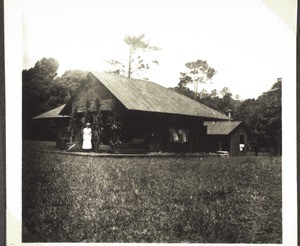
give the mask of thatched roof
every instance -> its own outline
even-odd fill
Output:
[[[243,123],[240,121],[219,121],[217,122],[204,122],[204,126],[207,126],[207,134],[210,135],[227,135],[229,134],[240,125]]]
[[[176,92],[172,90],[159,85],[153,82],[129,78],[121,76],[116,76],[111,74],[95,72],[91,72],[91,74],[99,80],[128,110],[131,110],[162,113],[202,117],[208,119],[229,120],[231,119],[229,117],[209,107]]]
[[[46,119],[63,118],[67,118],[71,116],[65,115],[61,115],[59,114],[66,105],[67,104],[64,104],[60,106],[50,110],[44,113],[34,117],[33,119]]]

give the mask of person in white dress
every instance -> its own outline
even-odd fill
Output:
[[[85,128],[83,130],[83,142],[82,149],[85,150],[91,150],[92,148],[92,131],[90,127],[90,123],[87,123]]]

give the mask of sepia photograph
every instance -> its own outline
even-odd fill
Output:
[[[8,94],[7,105],[7,167],[8,241],[23,243],[126,243],[273,244],[296,245],[296,170],[295,137],[296,39],[296,1],[256,0],[151,0],[112,0],[62,1],[12,0],[6,1],[6,53]],[[17,23],[18,29],[11,28]],[[18,235],[14,237],[15,227]]]

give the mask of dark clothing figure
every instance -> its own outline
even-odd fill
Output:
[[[254,141],[254,147],[253,145],[254,148],[255,156],[258,156],[258,153],[260,149],[259,145],[257,141]]]

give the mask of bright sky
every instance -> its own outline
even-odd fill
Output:
[[[79,69],[91,71],[100,71],[108,69],[105,60],[115,59],[126,60],[129,53],[123,41],[125,34],[132,35],[145,34],[150,43],[163,49],[154,55],[160,64],[149,71],[148,76],[150,80],[167,87],[175,87],[179,80],[179,73],[185,70],[185,63],[199,59],[206,60],[208,64],[217,70],[217,74],[207,87],[208,91],[215,88],[219,90],[226,86],[230,88],[234,95],[239,94],[242,99],[257,97],[263,92],[269,90],[278,77],[283,78],[283,83],[291,79],[291,66],[294,66],[295,46],[294,48],[295,34],[262,0],[175,0],[171,1],[153,0],[149,1],[133,0],[120,1],[116,0],[79,1],[25,0],[23,7],[23,68],[29,69],[39,60],[44,57],[53,57],[60,63],[59,74],[69,69]]]

